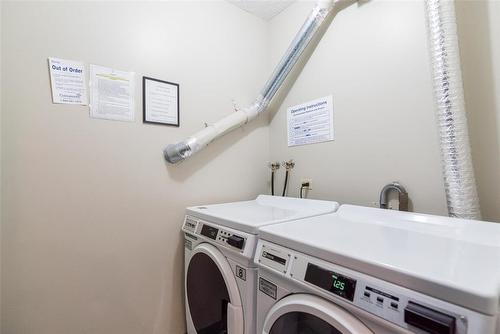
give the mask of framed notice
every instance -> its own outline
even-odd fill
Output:
[[[179,117],[179,84],[169,82],[147,77],[143,77],[143,123],[149,123],[176,126],[180,126]]]

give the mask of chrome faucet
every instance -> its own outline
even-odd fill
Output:
[[[398,191],[399,199],[399,206],[398,211],[408,211],[408,194],[406,190],[402,185],[397,182],[392,182],[392,183],[385,185],[382,190],[380,194],[380,198],[379,202],[380,204],[380,208],[387,209],[388,207],[388,196],[389,192],[393,190]]]

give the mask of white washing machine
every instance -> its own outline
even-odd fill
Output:
[[[398,333],[465,334],[500,334],[499,300],[500,290],[500,224],[455,219],[346,205],[342,205],[336,213],[261,228],[255,258],[259,268],[257,299],[257,334],[389,334]]]
[[[185,235],[185,298],[187,330],[189,334],[255,334],[255,309],[257,269],[253,262],[257,239],[258,228],[267,225],[330,213],[337,210],[338,204],[334,202],[259,195],[255,200],[221,204],[197,206],[188,208],[182,229]]]

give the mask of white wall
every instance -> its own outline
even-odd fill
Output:
[[[459,1],[456,6],[459,32],[466,102],[468,114],[474,164],[483,217],[484,219],[500,222],[500,85],[500,1]]]
[[[413,204],[413,209],[418,212],[446,214],[446,207],[435,122],[426,37],[423,2],[419,1],[367,1],[363,6],[354,5],[339,14],[334,20],[277,112],[272,117],[270,128],[270,160],[283,160],[292,158],[297,162],[290,185],[290,195],[297,195],[301,177],[313,179],[310,197],[334,199],[344,203],[367,205],[378,201],[379,192],[386,183],[397,180],[407,187]],[[335,115],[335,141],[326,143],[288,148],[286,130],[286,108],[329,94],[333,94]],[[298,2],[273,19],[270,32],[272,57],[276,62],[313,5],[309,2]]]
[[[267,26],[264,22],[225,2],[184,2],[140,3],[110,2],[4,2],[2,21],[2,117],[3,202],[2,241],[2,331],[9,334],[57,334],[68,333],[117,334],[158,333],[179,334],[184,332],[183,294],[183,241],[180,230],[185,206],[189,205],[250,198],[267,189],[268,131],[265,118],[220,140],[192,159],[176,167],[166,166],[162,156],[163,146],[181,138],[232,111],[232,98],[244,106],[254,98],[265,78],[268,59],[265,46]],[[131,123],[89,119],[87,107],[51,104],[47,57],[73,59],[137,72],[136,121]],[[141,75],[146,75],[180,83],[181,99],[181,128],[141,124]]]
[[[1,269],[2,257],[2,217],[3,213],[2,206],[2,193],[3,189],[2,186],[2,169],[3,161],[1,153],[2,144],[2,132],[1,128],[2,112],[2,56],[2,45],[1,41],[2,31],[2,9],[3,7],[0,1],[0,324],[2,323],[1,308],[2,292],[1,288],[2,282],[2,273]],[[0,326],[0,334],[1,334],[2,330]]]

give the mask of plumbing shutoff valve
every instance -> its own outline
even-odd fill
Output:
[[[275,171],[279,169],[280,167],[280,163],[278,162],[273,162],[275,163],[270,163],[269,166],[273,172],[274,171]]]
[[[283,167],[288,171],[294,168],[295,164],[296,163],[292,160],[288,160],[290,161],[284,161],[283,163]]]

